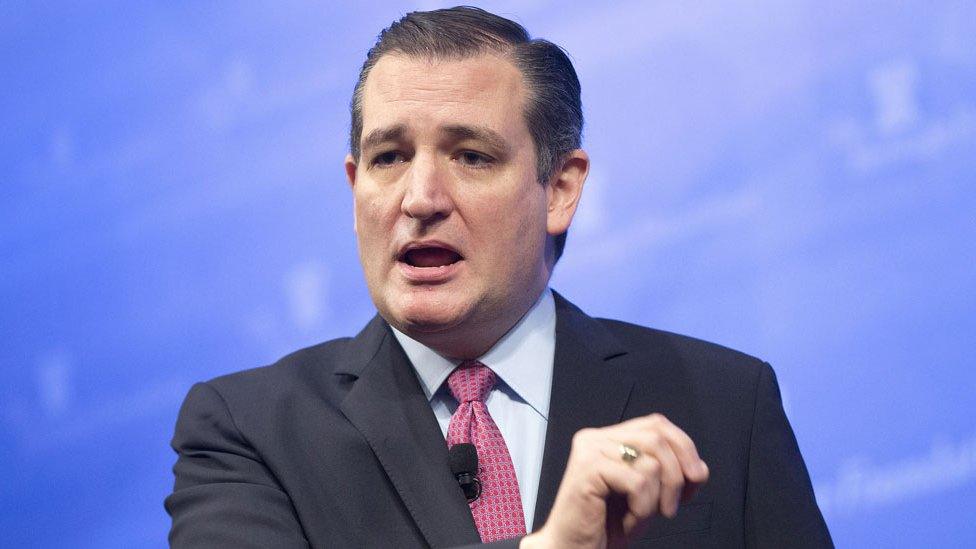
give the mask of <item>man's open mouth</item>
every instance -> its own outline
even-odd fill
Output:
[[[398,257],[399,261],[418,268],[433,268],[447,266],[464,259],[459,253],[446,245],[434,244],[418,244],[409,246]]]

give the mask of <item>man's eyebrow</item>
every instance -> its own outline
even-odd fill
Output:
[[[498,133],[486,127],[480,126],[458,125],[449,125],[441,128],[442,132],[447,134],[452,138],[459,141],[467,139],[481,141],[487,144],[500,153],[508,153],[510,149],[508,142]]]
[[[369,132],[362,140],[360,150],[367,150],[384,142],[397,141],[402,140],[406,130],[405,124],[397,124],[392,126],[383,128],[377,128]]]

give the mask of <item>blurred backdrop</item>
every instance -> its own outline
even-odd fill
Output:
[[[970,547],[976,545],[976,371],[973,353],[976,330],[976,9],[970,1],[892,2],[793,1],[585,3],[537,0],[483,3],[569,50],[582,80],[592,174],[553,285],[587,311],[709,339],[771,361],[827,520],[840,547]],[[193,381],[273,361],[293,349],[357,331],[374,315],[357,262],[349,195],[341,164],[348,141],[348,101],[360,65],[377,32],[406,11],[443,6],[438,2],[4,2],[0,14],[0,545],[14,547],[163,547],[169,523],[161,502],[172,486],[170,438],[180,402]]]

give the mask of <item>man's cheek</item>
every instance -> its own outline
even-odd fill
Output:
[[[392,226],[388,223],[384,224],[384,219],[391,215],[384,215],[384,212],[389,212],[391,208],[385,207],[380,198],[372,198],[358,203],[355,214],[357,232],[368,234],[372,237],[381,236],[392,237],[388,229]]]

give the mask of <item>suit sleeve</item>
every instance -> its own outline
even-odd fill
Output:
[[[171,445],[179,456],[174,467],[175,483],[173,492],[165,501],[166,510],[173,517],[169,539],[172,548],[205,548],[249,548],[308,547],[307,542],[290,500],[261,459],[237,428],[224,400],[216,390],[206,383],[199,383],[191,389],[181,409]]]
[[[771,367],[764,363],[758,376],[756,398],[750,448],[745,522],[747,548],[799,547],[820,548],[833,546],[829,532],[816,502],[809,476],[794,435],[783,409],[777,380]]]

